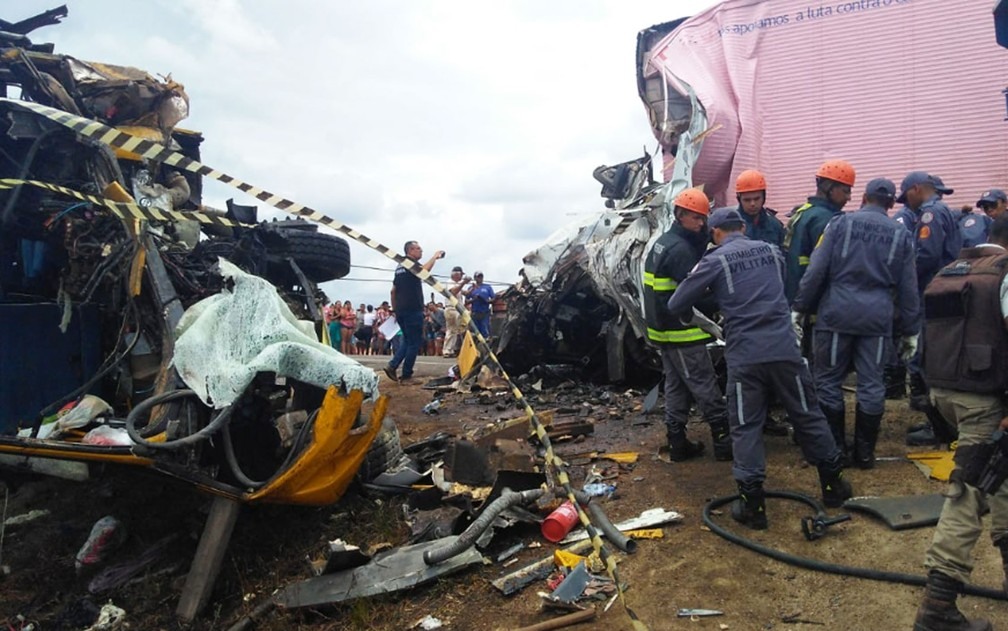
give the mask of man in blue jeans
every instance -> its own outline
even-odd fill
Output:
[[[392,307],[401,330],[403,342],[383,371],[393,381],[401,381],[411,379],[416,358],[423,342],[424,304],[421,278],[400,264],[395,271],[391,296]],[[418,265],[423,253],[421,246],[415,241],[407,241],[404,247],[404,253],[407,259],[413,262],[412,266]],[[425,271],[430,272],[437,260],[444,257],[444,251],[438,250],[422,267]],[[401,380],[396,374],[400,364],[403,369]]]

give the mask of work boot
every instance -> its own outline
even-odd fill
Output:
[[[668,447],[670,460],[674,462],[681,462],[701,456],[704,452],[705,448],[703,443],[691,441],[687,438],[684,430],[668,432]]]
[[[758,530],[767,529],[768,525],[765,509],[765,493],[761,483],[739,483],[738,486],[740,497],[731,504],[731,515],[734,520],[751,529]]]
[[[865,412],[859,406],[856,408],[853,461],[854,465],[861,469],[870,469],[874,467],[875,461],[875,448],[882,418],[882,414],[869,414]]]
[[[904,366],[885,366],[884,373],[885,399],[890,400],[898,400],[906,397],[906,370]]]
[[[943,444],[950,444],[958,439],[958,430],[946,421],[937,408],[928,401],[922,409],[928,419],[923,428],[915,431],[911,427],[906,438],[906,445],[911,446],[922,446]]]
[[[930,404],[929,397],[929,388],[920,373],[910,373],[910,399],[909,406],[911,410],[922,411]]]
[[[832,435],[837,446],[841,451],[841,466],[847,466],[849,462],[849,458],[848,449],[846,444],[845,423],[845,412],[842,408],[838,410],[834,410],[820,406],[829,426]]]
[[[957,595],[963,586],[962,582],[953,579],[935,570],[931,570],[928,575],[925,596],[917,612],[913,629],[915,631],[994,631],[990,621],[982,619],[970,621],[959,611],[956,605]]]
[[[820,463],[817,467],[822,492],[823,504],[829,508],[837,508],[842,506],[844,502],[852,496],[852,486],[843,476],[843,468],[838,455],[834,460]]]
[[[729,425],[725,422],[711,424],[710,428],[711,432],[713,453],[715,460],[720,461],[733,461],[732,443],[729,430]]]

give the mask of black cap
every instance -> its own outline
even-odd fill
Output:
[[[921,171],[912,171],[902,180],[900,188],[900,194],[895,201],[902,203],[906,203],[906,194],[908,190],[920,184],[927,184],[934,187],[935,183],[933,179],[927,172]]]
[[[736,222],[743,223],[743,219],[736,208],[732,207],[722,207],[714,210],[710,215],[708,219],[708,227],[711,229],[719,228],[727,224]]]
[[[867,185],[865,191],[865,195],[876,196],[886,198],[892,200],[896,195],[895,184],[890,180],[886,178],[877,178],[870,181]]]
[[[452,268],[452,272],[463,272],[463,268],[460,266],[455,266]]]

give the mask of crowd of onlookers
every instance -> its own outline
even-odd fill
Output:
[[[382,326],[394,313],[387,300],[376,307],[361,303],[356,310],[350,301],[335,301],[324,308],[324,316],[328,329],[330,345],[346,355],[389,355],[394,353],[398,345],[402,340],[402,335],[398,332],[388,340],[382,330]],[[445,306],[442,302],[427,302],[424,311],[424,343],[421,348],[421,354],[431,356],[443,355],[446,330]]]

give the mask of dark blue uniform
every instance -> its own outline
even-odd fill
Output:
[[[916,231],[916,263],[918,278],[918,287],[921,294],[940,269],[958,258],[962,245],[962,238],[952,212],[936,193],[928,200],[923,203],[919,210],[919,218]]]
[[[765,459],[762,434],[769,392],[774,392],[787,411],[806,459],[816,465],[839,461],[840,453],[819,408],[809,372],[799,353],[798,343],[790,321],[790,312],[783,290],[784,261],[779,249],[771,244],[751,240],[739,232],[728,234],[719,247],[709,250],[668,301],[668,309],[674,313],[686,313],[711,290],[723,314],[726,345],[728,410],[734,452],[733,475],[740,484],[761,484],[765,478]]]
[[[746,236],[751,239],[766,242],[781,247],[785,236],[785,227],[776,216],[776,211],[762,207],[755,217],[747,214],[740,204],[737,209],[746,224]]]
[[[908,206],[904,205],[894,214],[892,218],[906,229],[913,235],[915,235],[918,221],[918,215],[911,209]]]
[[[951,211],[938,195],[934,195],[922,204],[919,210],[919,218],[916,230],[916,264],[919,295],[923,296],[923,291],[941,268],[957,259],[962,246],[962,238],[954,217]],[[920,353],[923,345],[919,345],[917,354],[907,362],[908,371],[919,380],[921,378]],[[923,320],[923,306],[920,313]]]
[[[988,232],[993,221],[988,215],[981,213],[971,213],[961,213],[957,220],[957,222],[962,240],[962,248],[973,247],[987,242]]]
[[[895,300],[899,308],[899,321],[911,323],[912,328],[900,334],[916,334],[919,320],[919,299],[910,233],[894,220],[887,217],[885,208],[869,204],[856,212],[839,215],[827,227],[804,275],[792,308],[803,313],[817,312],[814,336],[816,386],[822,408],[838,445],[845,447],[845,416],[842,384],[852,368],[857,376],[857,408],[855,428],[855,458],[859,465],[867,468],[874,465],[874,450],[885,403],[883,368],[886,346],[892,332]]]

